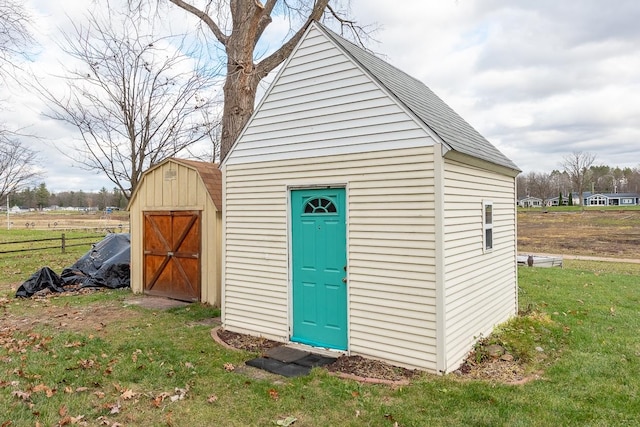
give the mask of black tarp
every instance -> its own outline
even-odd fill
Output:
[[[64,269],[59,277],[49,266],[42,268],[21,285],[16,292],[16,297],[29,297],[38,292],[47,289],[53,292],[62,292],[68,289],[76,289],[90,287],[105,287],[114,289],[130,286],[130,235],[126,233],[113,233],[107,235],[103,240],[94,245],[91,250],[84,255],[70,267]]]

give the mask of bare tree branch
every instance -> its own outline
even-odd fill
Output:
[[[15,134],[2,129],[0,132],[0,199],[5,199],[7,195],[17,192],[30,185],[35,183],[35,181],[42,178],[42,173],[38,171],[36,162],[37,158],[36,153],[23,145],[17,139]]]
[[[574,190],[578,192],[580,200],[580,204],[582,204],[582,195],[587,177],[589,173],[589,169],[595,160],[596,156],[595,154],[582,152],[572,152],[571,154],[564,157],[562,164],[564,170],[569,176],[574,186]]]
[[[82,142],[71,155],[75,161],[87,169],[103,172],[128,199],[137,186],[144,170],[168,157],[183,152],[196,143],[210,137],[211,125],[202,121],[213,113],[201,114],[217,107],[213,89],[219,74],[204,67],[193,69],[192,59],[198,53],[182,54],[188,49],[175,37],[157,37],[141,30],[145,23],[132,16],[119,16],[112,11],[108,18],[89,14],[85,25],[74,24],[74,32],[64,35],[63,48],[73,61],[83,65],[77,69],[67,69],[65,79],[67,90],[65,94],[55,93],[40,82],[37,89],[49,103],[51,110],[45,113],[49,117],[75,126],[79,131]]]
[[[31,18],[24,8],[23,2],[15,0],[2,0],[0,3],[0,77],[5,78],[20,69],[19,64],[15,59],[20,57],[24,58],[28,58],[28,50],[35,42],[30,30]]]
[[[168,0],[172,3],[195,16],[207,25],[217,39],[222,45],[226,45],[228,37],[223,33],[219,27],[207,13],[197,8],[192,5],[181,0]]]
[[[221,151],[221,158],[225,157],[237,137],[253,112],[256,98],[257,88],[261,80],[282,63],[289,55],[312,21],[319,21],[326,17],[331,19],[339,25],[343,34],[346,27],[357,42],[363,44],[368,35],[367,31],[358,25],[336,6],[329,7],[329,0],[263,0],[265,4],[258,0],[170,0],[169,2],[191,13],[212,30],[214,36],[224,48],[226,56],[226,78],[224,86],[224,108],[222,118]],[[261,37],[276,15],[289,19],[290,29],[288,38],[274,51],[258,62],[256,49],[264,49],[260,45]],[[230,28],[221,31],[221,22],[230,23]],[[216,14],[216,21],[212,16],[212,12]],[[206,6],[195,7],[198,3]]]
[[[256,67],[256,71],[259,77],[263,78],[276,67],[285,60],[302,37],[308,26],[311,22],[319,20],[322,16],[330,0],[319,0],[314,3],[314,7],[305,22],[293,36],[276,51],[258,63]]]

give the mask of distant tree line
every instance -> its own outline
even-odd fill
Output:
[[[588,153],[573,153],[564,158],[563,170],[554,170],[550,172],[531,172],[520,174],[517,178],[518,198],[530,196],[545,200],[556,197],[566,198],[570,193],[580,193],[588,191],[595,193],[640,193],[640,166],[635,168],[627,167],[623,168],[604,165],[593,165],[596,156]]]
[[[26,209],[33,209],[40,210],[53,207],[64,208],[72,207],[75,208],[96,208],[103,211],[107,207],[114,207],[124,209],[127,205],[127,200],[120,189],[116,188],[110,191],[104,186],[99,192],[69,191],[54,193],[49,192],[44,182],[32,188],[26,187],[20,191],[9,194],[9,202],[10,208],[16,206]],[[6,207],[7,201],[5,196],[2,201],[2,208]]]

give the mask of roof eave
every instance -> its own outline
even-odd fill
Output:
[[[443,157],[450,160],[456,161],[483,169],[493,171],[500,174],[515,178],[518,174],[522,172],[521,170],[517,168],[509,167],[482,159],[453,150],[450,150],[445,153]]]

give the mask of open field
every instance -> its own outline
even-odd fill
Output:
[[[7,221],[10,225],[10,229],[26,230],[30,229],[43,230],[58,230],[103,229],[128,231],[129,227],[129,216],[128,212],[118,211],[107,214],[103,212],[88,212],[62,211],[52,211],[48,212],[30,212],[10,214],[8,220],[4,211],[4,216],[0,217],[0,224],[7,228]]]
[[[520,254],[535,253],[544,253],[566,255],[578,255],[633,259],[640,259],[640,210],[598,210],[590,209],[582,211],[558,211],[550,210],[546,213],[539,209],[518,211],[518,250]]]

